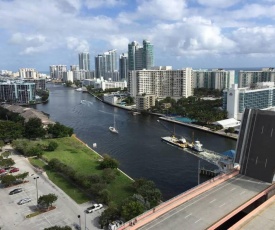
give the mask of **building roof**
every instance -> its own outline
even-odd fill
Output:
[[[240,121],[237,120],[233,118],[229,118],[229,119],[222,120],[214,122],[214,124],[216,124],[220,125],[224,127],[236,127],[240,125]]]
[[[39,111],[32,108],[28,108],[16,105],[4,104],[1,106],[6,109],[15,113],[19,113],[25,120],[26,121],[27,121],[31,118],[39,118],[41,121],[43,125],[54,124],[56,123],[52,121],[51,121],[47,115]]]
[[[227,151],[222,153],[222,155],[227,156],[233,159],[235,156],[235,150],[229,150]]]

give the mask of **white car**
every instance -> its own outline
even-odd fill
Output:
[[[104,207],[103,206],[102,204],[94,204],[94,205],[90,207],[85,210],[87,214],[88,213],[91,213],[92,212],[100,209]]]
[[[21,199],[18,203],[20,205],[27,203],[31,201],[31,198],[23,198],[25,199]]]

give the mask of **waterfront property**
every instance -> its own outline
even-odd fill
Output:
[[[5,82],[0,82],[0,100],[6,102],[23,104],[27,104],[34,103],[36,100],[35,87],[36,83],[25,82],[21,80],[11,81],[9,80]]]

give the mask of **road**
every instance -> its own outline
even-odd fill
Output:
[[[139,229],[146,230],[158,230],[156,229],[168,230],[172,229],[177,230],[187,229],[198,230],[206,229],[235,209],[253,197],[261,191],[262,191],[271,184],[259,181],[240,175],[237,176],[232,178],[209,190],[182,204],[142,227]]]
[[[98,219],[104,209],[99,210],[94,213],[85,214],[84,210],[88,207],[92,205],[92,202],[85,203],[79,205],[48,179],[46,173],[36,173],[34,169],[27,159],[21,155],[11,154],[16,164],[14,165],[20,169],[18,173],[29,172],[29,176],[25,179],[30,181],[19,186],[15,186],[8,188],[0,188],[0,208],[1,206],[0,214],[0,228],[3,230],[37,230],[46,228],[57,225],[60,226],[69,226],[73,229],[76,224],[81,224],[82,229],[85,229],[85,216],[86,218],[86,230],[99,229]],[[54,204],[56,209],[31,218],[26,218],[27,215],[35,211],[37,200],[36,182],[37,182],[38,193],[38,197],[45,194],[53,193],[58,196],[58,200]],[[22,205],[17,204],[19,200],[26,197],[30,197],[33,200],[29,203]],[[18,187],[23,187],[23,192],[9,196],[9,192]],[[6,147],[3,151],[10,149],[10,147]],[[33,177],[39,177],[36,181]],[[78,217],[80,214],[80,220]]]

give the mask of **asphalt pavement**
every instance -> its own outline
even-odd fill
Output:
[[[89,230],[96,229],[100,229],[98,223],[98,219],[104,209],[99,210],[93,213],[87,214],[83,211],[88,207],[92,205],[92,201],[79,205],[66,194],[58,187],[49,180],[45,172],[39,172],[29,163],[28,159],[20,155],[12,154],[11,157],[15,162],[15,167],[17,167],[21,170],[17,173],[29,172],[29,176],[25,179],[29,182],[20,185],[7,188],[0,187],[0,230],[38,230],[57,225],[60,226],[69,226],[75,229],[75,226],[80,224],[82,229]],[[37,191],[39,196],[53,193],[58,196],[58,200],[54,204],[56,209],[31,218],[26,218],[27,215],[35,211],[37,202]],[[19,187],[23,188],[23,192],[12,195],[8,195],[10,191]],[[27,197],[32,198],[31,202],[21,205],[17,204],[20,200]],[[12,150],[10,146],[6,146],[3,150]],[[37,181],[37,187],[35,186]],[[81,218],[78,218],[79,214]],[[40,178],[33,179],[37,177]]]

